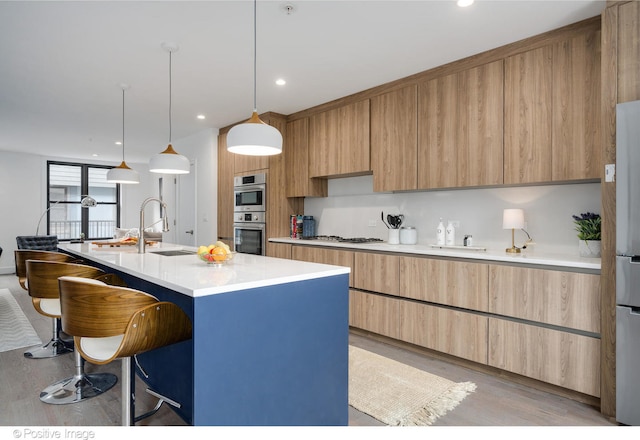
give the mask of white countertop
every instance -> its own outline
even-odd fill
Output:
[[[412,245],[391,245],[385,242],[365,243],[345,243],[334,241],[295,239],[287,237],[269,239],[270,242],[286,243],[298,245],[331,247],[379,252],[399,253],[419,255],[472,259],[503,262],[515,264],[552,266],[559,267],[593,270],[599,271],[601,267],[601,258],[585,258],[575,255],[543,252],[525,249],[519,254],[510,254],[505,252],[504,248],[497,249],[475,250],[465,249],[461,246],[454,249],[442,249],[420,244]]]
[[[80,244],[60,243],[59,248],[75,255],[176,291],[189,296],[196,297],[319,278],[349,273],[351,268],[237,253],[232,260],[221,266],[209,265],[199,259],[195,253],[191,255],[169,256],[154,254],[155,251],[180,249],[196,251],[197,249],[163,242],[147,247],[146,253],[138,254],[137,246],[99,247],[89,242]]]

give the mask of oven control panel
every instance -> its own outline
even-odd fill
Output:
[[[265,212],[234,212],[234,223],[265,223]]]

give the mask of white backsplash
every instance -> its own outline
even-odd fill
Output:
[[[316,234],[321,235],[339,235],[345,237],[372,237],[387,240],[388,231],[381,219],[381,212],[388,214],[404,214],[404,225],[416,227],[418,234],[418,244],[426,245],[436,243],[436,227],[441,217],[446,226],[447,220],[458,220],[461,226],[456,230],[456,244],[461,245],[465,235],[473,235],[473,245],[494,248],[511,247],[511,230],[502,230],[502,214],[504,208],[523,208],[525,216],[526,229],[536,244],[528,248],[527,252],[577,253],[578,241],[574,227],[572,215],[587,212],[601,213],[601,188],[599,183],[449,190],[397,193],[373,193],[373,176],[364,176],[329,180],[328,198],[305,198],[304,214],[313,216],[316,221]],[[521,247],[527,237],[523,231],[515,231],[515,245]]]

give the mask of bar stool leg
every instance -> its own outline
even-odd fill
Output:
[[[46,344],[42,346],[33,348],[26,352],[24,352],[24,356],[28,358],[39,359],[56,357],[73,351],[73,347],[64,342],[59,336],[60,331],[59,318],[53,318],[53,331],[52,339]]]
[[[121,360],[122,391],[121,408],[122,417],[121,418],[121,426],[131,426],[135,425],[134,414],[135,416],[135,372],[133,364],[131,362],[131,357],[123,357]]]
[[[84,374],[84,360],[76,349],[75,354],[76,371],[75,375],[59,381],[45,388],[40,394],[40,400],[49,404],[65,404],[76,403],[100,395],[114,386],[117,381],[117,377],[109,373]]]

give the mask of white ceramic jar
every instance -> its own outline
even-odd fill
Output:
[[[414,227],[410,226],[400,227],[400,244],[417,244],[417,231]]]

